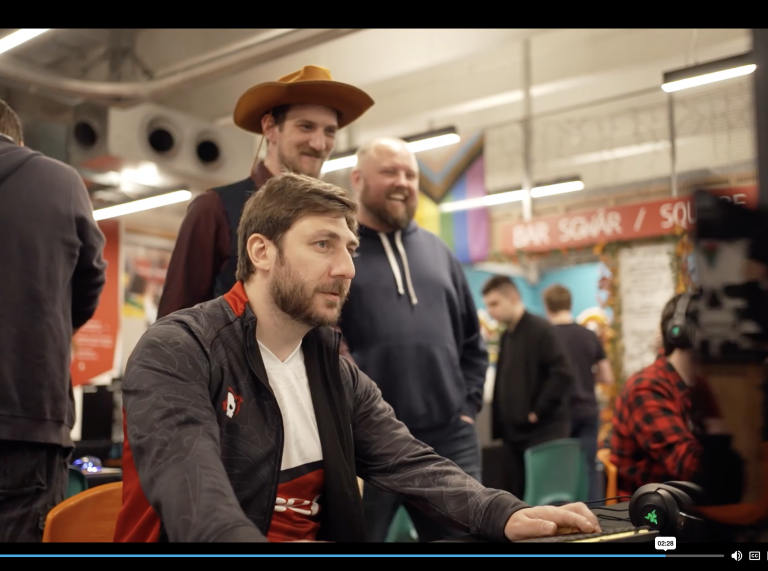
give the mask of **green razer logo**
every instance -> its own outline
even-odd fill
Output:
[[[656,512],[655,508],[652,512],[648,513],[645,517],[645,519],[649,520],[653,525],[657,525],[658,523]]]

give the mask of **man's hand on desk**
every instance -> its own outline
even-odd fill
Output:
[[[557,535],[559,533],[589,533],[601,531],[597,518],[583,503],[574,503],[558,507],[552,506],[540,506],[522,509],[514,513],[506,523],[504,532],[507,538],[512,541]]]

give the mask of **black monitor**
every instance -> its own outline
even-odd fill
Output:
[[[114,392],[115,387],[111,385],[84,385],[82,389],[82,396],[81,441],[112,441],[115,406]]]

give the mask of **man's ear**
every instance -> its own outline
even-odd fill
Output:
[[[352,188],[356,196],[358,195],[362,185],[362,175],[360,169],[354,168],[350,175],[350,180]]]
[[[248,239],[246,248],[249,258],[255,269],[265,271],[269,271],[274,263],[275,253],[275,247],[272,241],[260,234],[252,234]]]
[[[275,130],[276,132],[277,127],[275,124],[274,118],[270,112],[262,116],[261,123],[262,127],[262,131],[265,137],[269,143],[274,144]]]

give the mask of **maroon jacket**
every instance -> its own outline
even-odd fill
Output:
[[[197,304],[214,299],[214,282],[233,254],[237,244],[232,244],[231,229],[220,194],[213,189],[209,189],[194,199],[190,204],[179,231],[167,272],[166,279],[158,309],[158,319],[178,310],[195,306]],[[260,160],[251,176],[258,191],[273,175]]]

